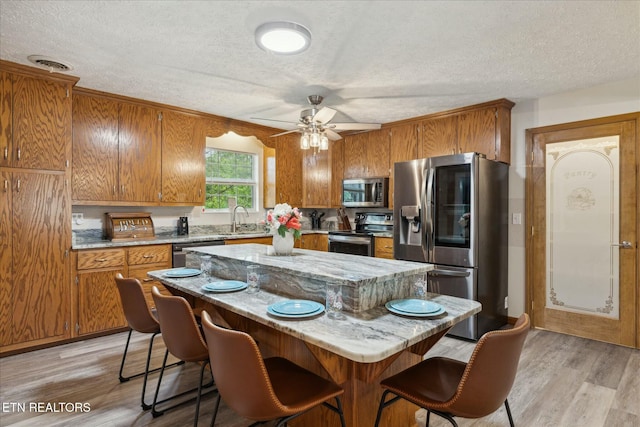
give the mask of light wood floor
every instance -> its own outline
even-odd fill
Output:
[[[8,357],[0,359],[0,426],[192,426],[194,405],[186,405],[154,419],[150,413],[141,410],[139,401],[142,378],[120,384],[117,375],[126,333],[109,336]],[[640,351],[533,329],[529,334],[520,362],[518,375],[509,399],[517,427],[567,426],[594,427],[640,427]],[[197,380],[198,369],[196,365],[189,364],[168,371],[163,380],[163,394],[194,386]],[[443,355],[467,361],[475,344],[445,337],[426,356]],[[90,412],[30,412],[30,403],[57,404],[77,402],[90,404]],[[146,355],[147,336],[134,333],[131,351],[131,367],[141,369]],[[457,419],[461,426],[508,426],[506,412],[502,409],[488,417],[478,420]],[[236,415],[222,403],[217,425],[232,427],[248,426],[251,422]],[[199,426],[209,426],[215,396],[209,395],[203,399]],[[153,363],[159,366],[164,350],[158,339]],[[157,377],[154,373],[148,387],[148,400],[152,399]],[[449,426],[445,421],[434,416],[430,426]],[[24,404],[26,412],[20,411],[17,404]]]

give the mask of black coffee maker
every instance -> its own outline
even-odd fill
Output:
[[[319,215],[317,210],[314,210],[310,215],[312,228],[313,230],[317,230],[321,228],[321,224],[322,218],[325,214],[324,212]]]
[[[177,234],[180,236],[188,235],[189,234],[188,223],[188,217],[180,217],[178,221],[178,227]]]

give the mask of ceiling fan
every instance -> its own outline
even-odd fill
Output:
[[[312,147],[318,147],[322,150],[328,149],[328,140],[338,140],[343,137],[337,132],[342,131],[371,130],[380,129],[381,125],[372,123],[334,123],[330,122],[338,111],[328,107],[318,108],[324,98],[319,95],[311,95],[306,98],[312,107],[301,111],[299,121],[297,122],[285,122],[280,120],[264,119],[255,119],[283,122],[297,125],[297,129],[290,130],[273,135],[275,137],[291,133],[301,133],[301,148],[306,149]]]

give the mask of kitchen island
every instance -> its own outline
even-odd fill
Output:
[[[298,364],[338,383],[346,390],[343,400],[347,426],[372,426],[374,421],[378,402],[382,392],[379,386],[381,380],[420,361],[425,353],[456,323],[480,311],[481,305],[474,301],[436,294],[428,294],[427,298],[442,305],[446,310],[445,314],[436,318],[414,318],[391,314],[383,305],[358,312],[347,312],[345,320],[333,320],[322,314],[302,320],[278,318],[267,313],[267,306],[288,299],[290,295],[280,294],[277,289],[264,289],[253,295],[244,291],[225,293],[210,293],[202,290],[202,285],[217,279],[200,276],[189,278],[172,279],[164,276],[166,269],[148,273],[152,277],[158,279],[175,294],[184,296],[196,310],[205,309],[210,313],[216,323],[247,332],[256,339],[264,357],[284,356]],[[415,424],[416,406],[403,402],[399,402],[385,410],[382,425],[393,426],[410,426]],[[339,425],[339,420],[335,414],[323,408],[318,408],[290,423],[292,425],[319,426]],[[272,268],[277,269],[277,264],[284,264],[283,269],[287,269],[286,263],[292,260],[268,260]],[[348,261],[358,264],[364,257],[339,254]],[[328,254],[320,252],[312,255],[319,259]],[[384,277],[386,273],[380,267],[377,274]],[[378,259],[386,267],[389,260]],[[235,280],[245,280],[239,272]],[[416,268],[430,268],[419,264]],[[209,251],[198,247],[199,251]],[[246,247],[249,254],[252,248]]]

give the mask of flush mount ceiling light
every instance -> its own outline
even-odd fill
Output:
[[[297,23],[283,21],[281,22],[270,22],[262,24],[255,30],[255,37],[257,45],[262,49],[268,52],[283,55],[291,55],[300,53],[304,51],[310,46],[311,40],[311,34],[307,28]]]

